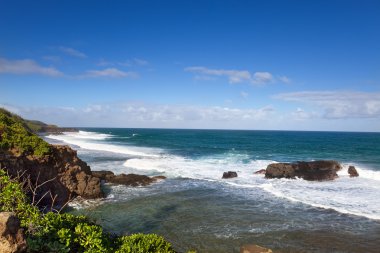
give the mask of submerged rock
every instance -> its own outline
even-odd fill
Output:
[[[240,253],[272,253],[274,252],[270,249],[259,246],[257,245],[251,244],[249,245],[245,245],[240,248]]]
[[[336,161],[325,160],[316,161],[308,162],[301,161],[293,163],[277,163],[269,164],[266,170],[265,177],[270,179],[273,178],[294,178],[298,177],[306,180],[313,181],[319,181],[332,180],[338,177],[337,172],[343,167]]]
[[[145,175],[131,174],[125,174],[115,175],[113,172],[109,171],[93,171],[92,174],[93,176],[105,181],[106,182],[116,184],[121,184],[129,186],[145,186],[160,180],[166,179],[166,177],[164,176],[160,176],[150,177]]]
[[[259,170],[253,173],[256,174],[265,174],[266,173],[266,169],[263,169]]]
[[[121,184],[129,186],[145,186],[150,184],[155,181],[155,180],[145,175],[129,174],[128,175],[124,174],[119,174],[121,175],[117,175],[109,179],[108,182],[117,184]]]
[[[348,171],[348,175],[349,173],[350,177],[358,177],[359,175],[359,174],[354,166],[349,166]]]
[[[17,253],[26,252],[27,245],[26,243],[25,236],[23,231],[20,227],[20,222],[17,217],[13,214],[9,212],[1,212],[0,215],[0,253]]]
[[[222,178],[224,179],[233,178],[238,176],[236,172],[232,171],[227,171],[229,172],[224,172]]]

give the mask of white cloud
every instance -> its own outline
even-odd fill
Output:
[[[279,80],[284,83],[287,84],[291,83],[292,80],[290,79],[286,76],[282,76],[278,77],[278,79]]]
[[[268,83],[274,81],[274,78],[271,73],[267,72],[258,72],[254,73],[252,81],[253,83],[262,84]]]
[[[186,70],[185,71],[194,73],[199,75],[212,76],[226,76],[228,79],[230,83],[238,83],[251,80],[251,74],[247,71],[232,70],[214,69],[210,69],[203,67],[188,67],[184,69]]]
[[[180,128],[219,129],[263,129],[268,130],[272,129],[281,130],[348,131],[380,131],[380,122],[379,118],[342,119],[335,119],[332,124],[331,119],[322,118],[323,115],[317,112],[304,110],[301,106],[295,110],[286,112],[278,112],[271,106],[266,106],[259,108],[238,108],[230,106],[217,106],[173,105],[155,104],[140,102],[125,102],[127,103],[93,104],[83,107],[72,107],[69,103],[63,106],[53,107],[25,107],[7,104],[0,104],[0,107],[4,107],[26,118],[40,120],[52,124],[63,126],[106,127],[117,127]],[[371,106],[377,106],[371,103],[370,108],[373,109]]]
[[[33,60],[29,59],[17,60],[9,60],[4,58],[0,58],[0,73],[17,74],[37,74],[51,76],[61,76],[64,74],[63,73],[53,67],[43,67]]]
[[[137,77],[137,74],[134,72],[128,72],[122,71],[116,68],[105,68],[107,69],[99,70],[89,70],[83,75],[80,77],[94,77],[92,78],[101,77],[117,78],[132,77]]]
[[[248,83],[256,85],[262,85],[277,81],[271,73],[267,72],[256,72],[252,73],[246,70],[237,70],[215,69],[210,69],[205,67],[199,66],[194,66],[192,67],[188,67],[183,70],[189,72],[194,73],[197,80],[210,80],[214,77],[223,77],[223,76],[228,78],[229,83],[233,84],[240,83]],[[283,79],[279,79],[279,81],[283,82]]]
[[[313,105],[324,110],[323,117],[330,119],[353,118],[380,118],[380,92],[374,92],[342,91],[304,91],[302,92],[284,93],[275,95],[274,98],[286,101],[298,102]]]
[[[296,120],[301,121],[312,119],[319,118],[320,116],[315,112],[307,112],[303,109],[298,107],[296,110],[291,113],[292,119]]]
[[[84,53],[72,48],[60,46],[61,47],[58,47],[59,50],[71,56],[79,58],[87,58],[87,55],[85,54]]]

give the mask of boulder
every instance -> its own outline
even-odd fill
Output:
[[[350,177],[358,177],[359,175],[359,174],[354,166],[349,166],[348,171],[348,175],[349,173]]]
[[[263,169],[259,170],[253,173],[256,174],[265,174],[266,173],[266,169]]]
[[[103,197],[103,193],[100,186],[100,182],[99,178],[92,176],[91,170],[89,166],[77,156],[77,152],[66,145],[51,145],[51,154],[40,157],[26,154],[17,155],[10,153],[3,153],[3,156],[0,156],[0,167],[5,169],[12,178],[22,174],[22,179],[30,178],[33,185],[41,185],[38,190],[37,195],[37,199],[41,198],[45,193],[50,191],[52,196],[56,196],[55,203],[56,206],[61,206],[74,197],[79,196],[88,199]],[[50,206],[52,201],[50,194],[47,194],[40,203],[41,206]]]
[[[240,253],[272,253],[274,252],[270,249],[259,246],[257,245],[251,244],[249,245],[245,245],[240,248]]]
[[[20,227],[20,222],[17,217],[13,214],[9,212],[0,212],[0,253],[19,253],[26,252],[27,246],[25,238],[23,231]]]
[[[294,178],[298,177],[306,180],[313,181],[319,181],[332,180],[338,177],[337,173],[342,167],[339,163],[335,161],[325,160],[315,161],[307,162],[301,161],[293,163],[277,163],[269,164],[266,170],[265,177],[270,179],[273,178]]]
[[[233,178],[238,176],[236,172],[232,171],[227,171],[229,172],[224,172],[222,178],[224,179]]]

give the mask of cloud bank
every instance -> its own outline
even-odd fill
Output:
[[[380,118],[380,92],[375,92],[343,91],[303,91],[301,92],[297,92],[277,94],[273,98],[286,101],[297,102],[314,106],[321,108],[323,111],[323,117],[327,119],[361,118]]]
[[[159,127],[182,128],[217,128],[226,129],[231,128],[240,129],[254,128],[266,121],[274,112],[273,106],[267,106],[259,108],[242,109],[229,107],[213,106],[171,105],[140,103],[128,102],[130,103],[110,104],[93,104],[82,108],[64,107],[23,107],[6,104],[0,105],[24,117],[31,119],[36,119],[63,126],[93,126],[116,127]]]

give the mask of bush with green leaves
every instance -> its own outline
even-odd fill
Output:
[[[38,156],[42,156],[50,153],[51,151],[50,145],[41,138],[29,131],[27,126],[25,122],[23,122],[21,118],[8,112],[4,110],[0,110],[0,149],[4,150],[15,149],[20,153],[26,152]]]
[[[57,213],[49,212],[44,214],[36,207],[29,204],[28,199],[21,186],[18,182],[9,178],[5,171],[0,169],[0,211],[9,211],[15,213],[21,222],[21,226],[25,229],[27,238],[28,252],[50,252],[69,253],[73,252],[94,253],[109,253],[113,252],[122,253],[175,253],[170,243],[165,241],[163,237],[153,234],[137,234],[118,237],[104,231],[102,227],[90,221],[87,217],[74,215],[66,213]]]
[[[120,246],[115,252],[118,253],[143,253],[166,252],[174,252],[170,244],[161,237],[154,234],[144,234],[138,233],[140,234],[136,234],[129,236],[125,236],[118,238]]]

